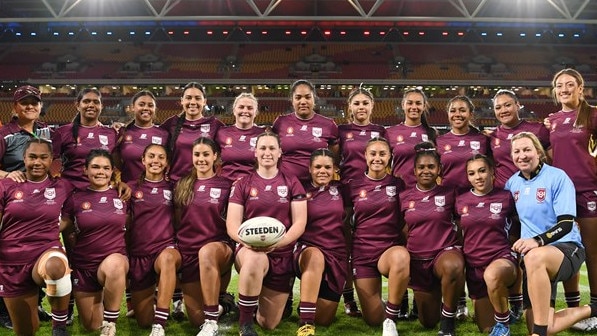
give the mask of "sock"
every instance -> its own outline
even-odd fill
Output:
[[[408,290],[406,290],[403,296],[400,307],[400,313],[404,315],[404,314],[408,314],[409,306],[409,301]]]
[[[593,302],[589,304],[589,306],[591,309],[591,317],[597,317],[597,302]]]
[[[126,306],[128,311],[132,310],[131,297],[132,295],[129,289],[126,289],[125,294],[126,302]]]
[[[440,327],[442,331],[448,332],[452,332],[455,328],[455,309],[449,307],[444,304],[442,304],[441,318],[440,323]]]
[[[595,304],[593,303],[597,304],[597,294],[593,293],[591,293],[590,296],[590,303],[593,304]]]
[[[344,303],[348,303],[353,302],[355,301],[354,292],[354,288],[352,287],[348,288],[344,288],[343,293],[342,292]]]
[[[574,291],[576,292],[566,292],[565,295],[565,300],[568,307],[579,307],[580,303],[580,292],[578,291]]]
[[[174,301],[172,302],[182,300],[183,296],[181,289],[177,288],[176,288],[173,294],[172,300]]]
[[[524,295],[516,293],[518,294],[513,294],[509,295],[508,299],[510,306],[511,307],[515,307],[520,308],[522,305],[523,300],[523,296]]]
[[[239,308],[239,322],[240,326],[253,323],[253,316],[258,306],[258,296],[246,296],[239,293],[239,300],[238,304]]]
[[[400,313],[400,306],[392,303],[388,301],[386,304],[385,311],[385,317],[395,322],[398,318],[398,314]]]
[[[66,326],[66,323],[68,315],[68,309],[64,310],[57,310],[53,309],[51,310],[52,316],[52,325],[53,327]]]
[[[466,296],[460,296],[458,302],[458,306],[466,306],[467,302]]]
[[[156,307],[154,314],[153,324],[159,324],[163,326],[161,327],[165,327],[169,316],[169,307],[167,308],[160,308]]]
[[[217,322],[219,317],[219,305],[217,304],[215,305],[205,305],[204,307],[204,311],[205,319],[208,320],[212,320]]]
[[[108,310],[104,310],[103,319],[108,322],[111,322],[116,323],[117,320],[119,315],[119,310],[113,311]]]
[[[542,325],[542,326],[534,324],[532,330],[532,334],[536,334],[540,336],[547,336],[547,327],[546,325]]]
[[[508,311],[501,313],[496,311],[495,313],[494,311],[494,318],[496,322],[497,323],[501,323],[507,325],[509,325],[510,321],[510,312]]]
[[[300,325],[309,324],[313,325],[314,323],[316,311],[316,303],[315,303],[300,301],[299,304],[299,311]]]

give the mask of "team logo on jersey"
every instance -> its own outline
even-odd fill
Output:
[[[209,124],[201,124],[200,127],[200,131],[203,133],[209,133],[211,129],[211,125]]]
[[[125,141],[128,142],[132,142],[132,136],[130,135],[126,135],[125,137]]]
[[[421,134],[421,137],[422,141],[429,141],[428,135],[426,134]]]
[[[352,140],[354,136],[352,136],[354,135],[350,132],[346,134],[346,139],[348,140]]]
[[[89,210],[91,207],[91,203],[89,202],[84,202],[81,204],[81,208],[84,210]]]
[[[221,189],[219,188],[210,188],[210,197],[214,199],[220,198],[221,194]]]
[[[322,128],[320,127],[313,127],[312,130],[312,135],[316,137],[321,137],[323,132],[322,133]]]
[[[376,138],[380,136],[379,132],[375,131],[373,131],[370,133],[370,137],[372,138]]]
[[[288,127],[286,131],[287,135],[291,135],[295,132],[294,131],[293,127]]]
[[[514,201],[517,202],[519,198],[519,191],[515,191],[513,194]]]
[[[335,196],[337,196],[339,193],[338,188],[335,186],[330,186],[329,191],[330,195]]]
[[[536,193],[536,200],[540,203],[544,202],[546,197],[546,188],[537,188]]]
[[[22,191],[18,190],[14,192],[14,198],[17,200],[21,200],[23,198],[24,194]]]
[[[502,203],[491,203],[490,206],[490,212],[494,214],[499,214],[501,212],[502,208]]]
[[[397,141],[398,143],[402,143],[404,141],[404,137],[402,135],[398,135],[397,137]]]
[[[365,190],[361,190],[359,193],[359,197],[362,198],[366,198],[367,196],[367,191]]]
[[[387,196],[392,197],[396,196],[396,186],[386,186],[386,194]]]
[[[114,198],[113,200],[113,204],[115,208],[119,210],[122,209],[123,209],[123,204],[121,200],[117,198]]]
[[[162,137],[156,136],[152,136],[152,139],[151,140],[152,144],[156,144],[161,145],[162,143]]]
[[[45,188],[44,197],[49,200],[51,200],[55,199],[56,195],[56,191],[55,188]]]
[[[441,207],[445,206],[445,196],[435,196],[434,199],[435,205],[439,207]]]
[[[280,197],[284,198],[288,196],[288,187],[286,186],[277,186],[277,193]]]
[[[597,208],[597,203],[594,201],[591,201],[587,202],[587,209],[590,211],[595,211]]]
[[[164,199],[165,199],[169,201],[173,200],[172,199],[172,191],[170,190],[163,190],[163,195]]]
[[[103,147],[107,147],[108,143],[109,145],[109,140],[107,136],[105,135],[101,135],[101,133],[98,137],[99,141],[102,146]]]
[[[250,196],[253,197],[257,197],[258,193],[258,190],[255,188],[251,188],[250,191]]]
[[[250,137],[250,143],[251,149],[253,152],[256,145],[257,141],[257,137],[252,137],[251,139]]]
[[[478,152],[480,148],[480,141],[471,141],[470,143],[470,147],[473,151],[474,152]]]
[[[229,146],[232,144],[232,139],[231,137],[227,137],[225,141],[225,143],[228,147]]]
[[[135,198],[138,199],[142,199],[143,197],[143,192],[141,191],[136,191],[134,195]]]

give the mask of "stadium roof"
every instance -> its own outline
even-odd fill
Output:
[[[325,22],[356,25],[363,25],[373,22],[382,22],[409,25],[429,25],[482,24],[494,25],[523,24],[529,25],[538,24],[593,25],[597,24],[597,1],[583,0],[0,0],[0,24],[52,23],[63,22],[101,22],[105,24],[122,24],[128,21],[160,22],[175,21],[182,21],[189,25],[222,24],[236,24],[240,22],[253,21],[259,23],[267,22],[288,25],[296,24],[301,25]]]

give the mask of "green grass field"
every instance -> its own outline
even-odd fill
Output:
[[[372,335],[381,335],[381,327],[373,328],[366,325],[362,319],[349,317],[344,314],[341,306],[337,313],[337,320],[329,327],[316,327],[317,335],[343,336]],[[124,316],[126,311],[123,300],[123,307],[121,311],[121,316],[117,324],[117,335],[149,335],[150,330],[138,328],[135,320]],[[275,331],[262,331],[257,327],[256,329],[260,335],[296,335],[298,317],[295,309],[292,316],[280,324]],[[399,321],[397,327],[399,332],[403,335],[436,335],[437,330],[424,330],[417,321]],[[181,322],[169,321],[166,331],[166,335],[196,335],[198,328],[192,327],[187,321]],[[457,325],[457,335],[481,335],[471,318]],[[224,319],[220,324],[220,335],[238,335],[238,322]],[[589,289],[585,266],[581,270],[581,281],[582,305],[589,302]],[[70,335],[98,335],[100,332],[85,332],[75,319],[75,324],[69,328]],[[512,335],[528,335],[523,321],[511,327]],[[38,335],[51,335],[51,322],[43,322]],[[229,286],[229,292],[236,293],[236,275]],[[558,299],[558,309],[563,307],[563,297],[560,285]],[[294,288],[296,306],[299,297],[297,281]],[[584,333],[571,331],[558,334],[560,335],[580,335]],[[10,335],[7,329],[0,329],[0,335]],[[473,312],[469,303],[469,311]]]

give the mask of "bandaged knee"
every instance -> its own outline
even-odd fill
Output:
[[[56,251],[53,251],[43,256],[38,265],[38,271],[42,278],[43,278],[46,285],[46,295],[49,297],[62,297],[67,295],[71,293],[72,289],[71,276],[71,270],[68,264],[68,260],[64,254]],[[59,279],[50,279],[45,270],[47,260],[53,257],[58,257],[64,264],[66,270],[64,276]]]

